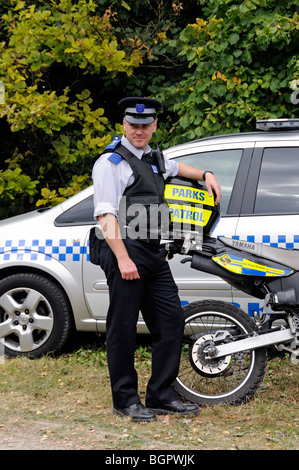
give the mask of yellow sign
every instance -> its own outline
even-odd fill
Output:
[[[166,184],[165,189],[164,197],[168,200],[172,200],[191,203],[196,204],[203,204],[211,206],[214,206],[214,197],[209,195],[207,191],[202,189],[193,188],[181,185],[176,185]]]
[[[208,222],[211,216],[212,211],[203,209],[201,206],[195,207],[187,205],[175,204],[169,204],[170,216],[172,223],[180,223],[199,226],[205,226]]]

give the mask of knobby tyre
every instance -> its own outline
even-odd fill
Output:
[[[184,398],[200,405],[211,405],[220,403],[235,404],[240,404],[247,401],[256,391],[264,377],[267,364],[267,354],[266,347],[251,351],[244,351],[226,356],[222,358],[207,359],[203,349],[214,345],[213,341],[217,332],[222,331],[230,333],[230,337],[236,339],[240,336],[252,333],[255,329],[255,323],[246,313],[239,308],[226,302],[207,300],[192,303],[184,307],[185,321],[185,326],[180,367],[178,376],[174,384],[175,391]]]

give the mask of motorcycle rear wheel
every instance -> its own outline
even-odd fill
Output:
[[[211,300],[190,303],[184,307],[185,321],[185,328],[179,373],[174,385],[176,392],[184,398],[200,405],[210,405],[224,403],[237,405],[248,401],[256,391],[264,377],[267,364],[267,354],[266,347],[251,351],[244,351],[226,356],[222,358],[207,359],[204,350],[214,346],[215,333],[221,331],[230,333],[230,339],[226,338],[225,342],[230,341],[240,335],[245,335],[255,331],[255,323],[243,310],[229,303]]]

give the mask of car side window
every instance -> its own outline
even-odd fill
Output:
[[[85,199],[69,209],[56,218],[55,223],[56,226],[79,225],[86,225],[95,224],[96,220],[95,222],[93,215],[94,210],[93,201],[93,196],[91,195]]]
[[[254,214],[299,214],[299,192],[298,188],[299,174],[299,147],[286,147],[282,148],[264,148],[260,172],[254,209]]]
[[[190,165],[196,168],[204,170],[212,170],[221,186],[222,192],[222,197],[220,205],[221,207],[221,215],[227,214],[232,191],[241,158],[243,153],[243,149],[233,149],[231,150],[223,150],[204,152],[186,155],[176,158],[176,161],[182,162]]]

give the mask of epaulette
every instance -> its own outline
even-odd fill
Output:
[[[117,134],[109,145],[107,145],[103,152],[95,157],[94,158],[92,162],[92,167],[93,167],[97,160],[105,153],[111,153],[111,151],[115,150],[117,146],[121,143],[121,139]],[[116,153],[112,153],[108,158],[109,160],[115,164],[119,164],[123,157]],[[121,149],[121,144],[120,147]]]
[[[120,143],[121,139],[118,135],[116,135],[111,143],[105,147],[104,152],[111,151],[109,150],[114,150],[119,143]]]
[[[116,153],[112,153],[108,158],[108,160],[112,162],[116,165],[118,165],[123,159],[123,157]]]

